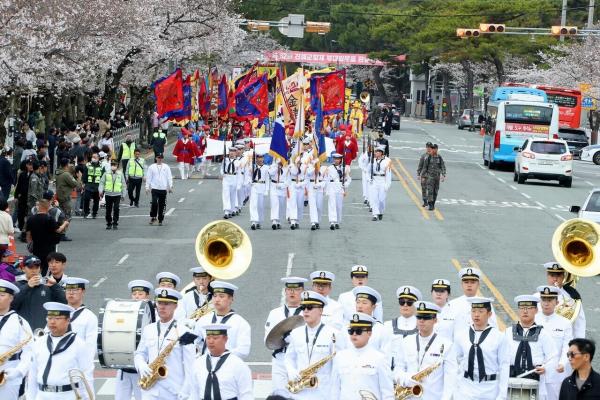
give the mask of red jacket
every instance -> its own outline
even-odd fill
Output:
[[[348,144],[346,141],[347,136],[343,135],[336,138],[336,152],[344,156],[344,161],[346,165],[351,165],[352,161],[357,157],[358,149],[358,145],[355,137],[351,137]]]
[[[186,144],[183,139],[179,139],[176,144],[173,150],[173,155],[177,157],[177,162],[182,162],[192,164],[195,157],[202,156],[196,145],[189,137]]]

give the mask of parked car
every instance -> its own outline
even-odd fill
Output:
[[[469,128],[471,124],[470,115],[471,109],[465,109],[462,114],[459,118],[457,123],[459,131],[465,128]],[[476,110],[474,112],[474,122],[473,126],[476,127],[480,127],[481,123],[479,122],[480,116],[483,112]]]
[[[527,179],[551,180],[558,180],[560,184],[566,187],[572,187],[573,158],[568,147],[567,142],[561,139],[554,139],[532,138],[526,139],[521,147],[515,147],[514,149],[517,153],[515,161],[514,180],[520,184],[525,183]]]
[[[581,154],[580,159],[583,161],[588,161],[593,162],[597,165],[600,165],[600,144],[595,144],[597,145],[593,145],[587,146],[581,149]]]
[[[386,108],[389,110],[393,110],[394,113],[392,119],[392,130],[400,130],[400,113],[398,108],[394,105],[390,103],[379,103],[375,106],[378,108],[377,113],[371,111],[369,120],[373,122],[372,117],[374,115],[378,115],[377,122],[377,128],[381,128],[381,126],[383,119],[383,109]],[[372,126],[369,127],[373,128]]]
[[[572,154],[574,159],[579,159],[581,155],[581,149],[589,145],[589,143],[585,129],[571,128],[559,128],[558,134],[559,138],[566,141]]]
[[[570,206],[570,212],[577,213],[579,218],[590,220],[600,224],[600,188],[591,190],[586,200],[584,201],[583,206]]]

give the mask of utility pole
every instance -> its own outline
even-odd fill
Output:
[[[565,26],[566,25],[567,11],[567,1],[569,0],[563,0],[562,3],[561,22],[561,26]],[[562,43],[565,39],[564,40],[564,36],[561,35],[559,39]]]
[[[593,20],[595,8],[595,0],[590,0],[589,3],[588,13],[587,28],[590,29],[593,27]]]

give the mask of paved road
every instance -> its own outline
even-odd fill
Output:
[[[455,288],[453,294],[458,294],[457,268],[468,265],[480,267],[487,276],[482,292],[497,298],[496,309],[505,325],[511,322],[513,296],[530,292],[545,281],[541,264],[552,259],[550,244],[551,234],[561,221],[571,217],[567,207],[582,202],[594,183],[600,182],[600,167],[576,161],[573,187],[568,189],[552,183],[528,183],[520,186],[512,182],[512,170],[489,171],[483,167],[481,157],[481,137],[476,133],[458,130],[452,126],[403,120],[401,131],[393,131],[391,138],[391,155],[394,160],[394,182],[389,192],[387,210],[382,222],[373,222],[362,203],[359,173],[352,173],[355,179],[345,200],[345,214],[341,230],[333,232],[327,229],[310,232],[306,216],[299,231],[247,230],[252,241],[254,252],[251,266],[247,273],[233,282],[241,288],[236,296],[235,309],[249,320],[252,327],[252,350],[249,358],[255,377],[256,398],[263,398],[268,392],[269,353],[262,344],[264,322],[269,310],[279,305],[281,297],[280,277],[287,275],[307,276],[314,269],[328,269],[339,277],[334,286],[334,297],[350,288],[349,271],[353,264],[362,263],[370,267],[370,284],[383,294],[385,320],[397,314],[395,291],[399,285],[412,284],[428,293],[432,279],[444,277],[450,279]],[[193,245],[197,233],[206,223],[221,217],[220,181],[215,179],[191,179],[186,181],[176,180],[174,193],[168,197],[166,225],[162,227],[148,225],[149,198],[144,195],[140,208],[124,208],[119,231],[106,231],[103,219],[73,220],[69,234],[76,240],[60,245],[69,258],[67,274],[89,278],[93,287],[88,291],[86,303],[96,311],[106,298],[128,298],[126,283],[131,279],[142,278],[153,281],[157,272],[170,270],[189,280],[188,268],[197,265]],[[448,167],[448,179],[441,187],[437,212],[424,211],[419,204],[420,196],[415,178],[416,163],[426,141],[437,142]],[[592,300],[600,279],[587,277],[577,285],[585,300],[589,336],[597,337],[598,311]],[[111,399],[114,382],[109,371],[98,370],[96,384],[100,400]],[[234,221],[248,228],[248,212],[246,208]],[[173,166],[174,177],[179,172]]]

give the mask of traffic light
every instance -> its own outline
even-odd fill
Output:
[[[456,36],[462,38],[479,37],[481,33],[479,29],[458,28],[457,30],[456,28]]]
[[[504,33],[506,28],[505,24],[485,24],[481,23],[479,28],[482,33]]]
[[[552,26],[551,29],[551,34],[556,36],[565,35],[577,35],[578,31],[578,28],[574,26]]]

